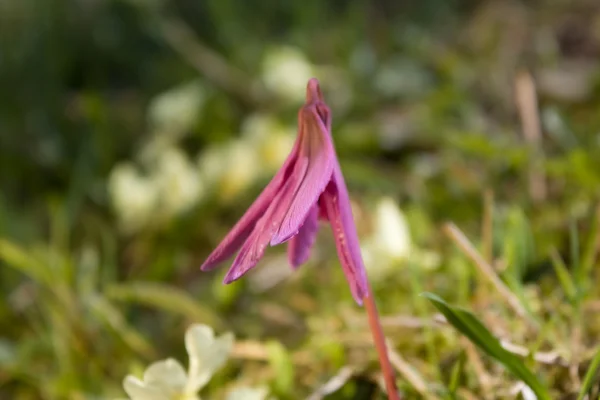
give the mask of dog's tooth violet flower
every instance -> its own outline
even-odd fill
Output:
[[[223,282],[229,283],[239,278],[256,265],[263,255],[266,247],[288,242],[288,259],[294,269],[307,260],[317,232],[319,218],[325,219],[331,224],[341,264],[355,300],[360,304],[368,293],[367,281],[347,189],[336,155],[331,134],[331,111],[324,101],[317,79],[308,81],[305,104],[298,114],[298,135],[292,150],[282,167],[238,222],[202,265],[201,270],[210,270],[237,252],[237,256]]]
[[[258,263],[264,254],[266,247],[288,242],[288,258],[292,267],[296,268],[307,260],[317,232],[319,219],[327,220],[331,224],[340,261],[354,298],[360,304],[364,303],[383,374],[389,400],[401,399],[395,385],[394,372],[388,357],[385,340],[375,302],[371,294],[361,254],[347,189],[335,151],[331,134],[331,113],[323,98],[318,81],[313,78],[308,81],[305,105],[300,109],[298,117],[298,134],[292,150],[279,171],[242,217],[202,265],[201,270],[209,270],[238,251],[237,255],[223,282],[229,283],[239,278]]]

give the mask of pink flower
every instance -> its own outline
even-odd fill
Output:
[[[300,109],[298,117],[298,135],[292,151],[276,175],[242,217],[207,259],[201,267],[203,271],[210,270],[240,250],[223,282],[228,283],[238,279],[257,264],[264,254],[266,247],[288,242],[288,259],[294,269],[307,261],[316,236],[319,219],[327,220],[331,224],[340,261],[354,298],[360,304],[369,291],[347,189],[334,148],[331,133],[331,112],[324,102],[317,78],[308,81],[306,104]]]

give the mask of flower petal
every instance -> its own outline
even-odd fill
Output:
[[[310,254],[310,251],[315,241],[318,228],[319,205],[315,204],[311,209],[304,223],[297,234],[289,241],[288,248],[288,259],[292,267],[296,268],[306,262]]]
[[[232,256],[242,245],[251,234],[257,222],[267,209],[286,180],[291,173],[298,155],[299,143],[299,138],[294,145],[292,151],[281,168],[246,212],[221,242],[213,251],[200,268],[204,271],[211,270],[221,262]]]
[[[331,178],[335,161],[335,154],[330,134],[330,128],[331,120],[328,108],[321,102],[306,105],[299,113],[299,135],[302,139],[298,154],[298,160],[307,159],[308,167],[304,175],[298,175],[300,181],[290,202],[285,216],[282,221],[277,232],[269,242],[273,246],[285,242],[298,233],[312,208],[317,202]]]
[[[294,171],[274,198],[266,211],[256,224],[254,231],[243,245],[232,266],[224,279],[224,283],[229,283],[238,279],[250,269],[255,266],[262,257],[266,248],[282,221],[287,211],[301,176],[304,176],[308,167],[308,160],[304,158],[299,158],[294,168]]]
[[[177,392],[182,391],[185,386],[187,379],[187,375],[185,370],[179,362],[172,358],[170,358],[165,360],[153,363],[145,370],[143,379],[145,383],[152,384],[159,384],[164,388],[170,391]]]
[[[153,363],[146,369],[142,380],[130,375],[125,378],[123,385],[125,390],[132,400],[168,400],[177,397],[183,394],[187,379],[186,372],[179,362],[174,359],[170,358],[165,360]]]
[[[189,359],[188,383],[185,390],[187,394],[194,394],[208,382],[216,370],[222,367],[226,361],[233,345],[234,338],[231,333],[225,334],[218,338],[215,338],[213,329],[205,325],[197,324],[191,327],[186,331],[185,340],[185,344]]]
[[[123,381],[123,386],[125,391],[131,400],[170,400],[170,394],[165,392],[160,385],[154,384],[147,384],[139,379],[129,374]]]
[[[353,296],[358,303],[362,305],[362,300],[368,293],[367,279],[363,261],[360,251],[360,247],[352,213],[351,206],[348,193],[344,179],[338,163],[334,168],[333,177],[320,199],[324,207],[327,217],[331,224],[341,265],[351,289]]]

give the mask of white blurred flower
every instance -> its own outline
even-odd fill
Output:
[[[371,235],[364,240],[361,248],[366,266],[374,280],[385,278],[395,263],[407,259],[412,250],[412,244],[408,225],[403,214],[394,200],[388,197],[384,197],[377,203],[373,217],[373,229]]]
[[[407,257],[411,249],[411,239],[408,225],[404,215],[394,200],[387,196],[379,201],[376,208],[375,215],[375,224],[374,239],[381,251],[394,260],[400,260]]]
[[[287,99],[291,101],[302,102],[305,96],[305,90],[307,82],[314,74],[313,68],[304,55],[298,49],[291,47],[278,47],[267,52],[263,64],[263,80],[267,88]]]
[[[185,337],[185,344],[189,357],[189,366],[187,391],[197,391],[208,383],[214,372],[224,365],[228,357],[234,342],[233,334],[227,333],[216,339],[213,330],[209,326],[197,324],[187,330]]]
[[[203,190],[203,184],[195,166],[191,163],[183,152],[177,148],[171,148],[164,151],[159,155],[155,180],[160,194],[159,199],[159,211],[168,217],[175,215],[188,209],[198,202]]]
[[[217,185],[217,193],[224,200],[229,200],[234,199],[237,194],[252,184],[261,172],[262,168],[261,161],[255,145],[246,140],[240,139],[235,141],[230,142],[225,145],[210,148],[203,151],[199,157],[198,162],[201,176],[210,184]]]
[[[228,147],[225,155],[226,167],[219,183],[219,195],[225,200],[230,200],[236,197],[239,192],[249,186],[259,175],[261,171],[261,161],[255,148],[246,141],[240,140],[231,143]]]
[[[152,132],[150,140],[144,144],[139,153],[139,159],[146,163],[153,163],[164,153],[164,149],[173,147],[182,137],[189,133],[199,118],[205,99],[204,87],[197,81],[189,83],[176,87],[155,97],[148,108],[148,118]]]
[[[198,399],[195,392],[189,393],[186,392],[186,386],[188,377],[185,370],[178,361],[170,358],[165,360],[153,363],[145,370],[142,380],[130,375],[126,377],[123,384],[125,390],[132,400],[163,400],[178,399],[187,400]]]
[[[208,185],[216,188],[217,195],[226,201],[234,199],[242,191],[251,185],[263,174],[270,175],[281,167],[291,150],[297,134],[292,128],[287,128],[276,119],[268,114],[253,114],[246,118],[241,127],[241,138],[223,144],[210,147],[202,151],[198,158],[198,166],[201,179]]]
[[[121,224],[125,230],[132,231],[140,228],[145,224],[154,211],[159,194],[156,186],[152,180],[141,175],[131,163],[123,163],[115,167],[112,171],[109,178],[108,187],[109,194],[113,205]]]
[[[260,158],[265,168],[270,172],[276,171],[280,168],[290,152],[296,137],[296,133],[295,129],[287,128],[281,124],[272,116],[264,114],[254,114],[246,118],[242,126],[242,137],[250,143],[257,149]]]
[[[204,189],[204,185],[194,165],[190,162],[182,151],[176,148],[169,148],[158,154],[153,167],[147,176],[142,176],[133,164],[125,163],[114,168],[109,178],[108,189],[112,203],[123,229],[128,232],[133,232],[142,228],[152,220],[170,218],[188,209],[199,201]]]
[[[280,130],[281,128],[276,119],[272,116],[267,114],[255,113],[247,117],[242,123],[241,128],[242,136],[252,142],[263,142],[275,131]]]
[[[158,133],[180,136],[193,127],[201,113],[205,98],[205,92],[203,86],[197,81],[193,81],[176,87],[165,92],[154,98],[150,105],[148,113],[148,118],[153,130]]]
[[[195,324],[187,330],[185,338],[186,347],[189,357],[189,368],[187,373],[178,361],[171,359],[156,362],[145,370],[142,380],[129,374],[125,379],[123,383],[124,388],[131,400],[194,400],[199,399],[197,392],[208,383],[214,372],[223,366],[228,357],[233,345],[234,339],[232,333],[227,333],[218,338],[215,338],[213,329],[205,325]]]
[[[260,158],[264,161],[266,169],[270,172],[276,171],[281,167],[293,148],[294,142],[296,140],[295,133],[275,132],[269,140],[261,144],[260,149]]]

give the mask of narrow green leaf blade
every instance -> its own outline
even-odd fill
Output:
[[[424,293],[421,295],[430,300],[435,307],[439,310],[454,327],[487,354],[503,365],[508,370],[519,379],[529,386],[540,400],[550,400],[551,398],[547,389],[525,365],[521,359],[503,348],[498,339],[470,312],[464,309],[450,305],[438,296],[432,293]]]
[[[591,229],[587,237],[586,246],[585,244],[580,270],[580,274],[584,277],[589,277],[593,269],[598,256],[598,237],[600,234],[600,206],[595,209]]]
[[[31,252],[7,240],[0,238],[0,261],[4,261],[8,265],[26,275],[31,279],[41,284],[51,284],[52,279],[49,273],[49,268],[31,255]]]
[[[560,283],[566,295],[571,302],[575,301],[578,297],[578,293],[577,288],[566,265],[557,251],[553,250],[551,253],[551,258],[554,269]]]
[[[91,296],[88,301],[91,311],[94,313],[124,341],[128,346],[139,354],[149,358],[155,355],[153,347],[135,328],[130,325],[120,311],[118,307],[114,306],[110,301],[100,296]]]
[[[184,291],[175,287],[164,284],[144,282],[133,282],[135,283],[115,284],[108,286],[104,293],[107,298],[117,301],[125,301],[143,304],[183,315],[197,322],[202,322],[214,327],[222,326],[222,322],[216,314],[209,309],[203,306]]]
[[[591,362],[590,366],[587,371],[583,382],[581,390],[578,396],[577,400],[583,400],[588,393],[591,389],[597,374],[600,370],[600,347]]]

